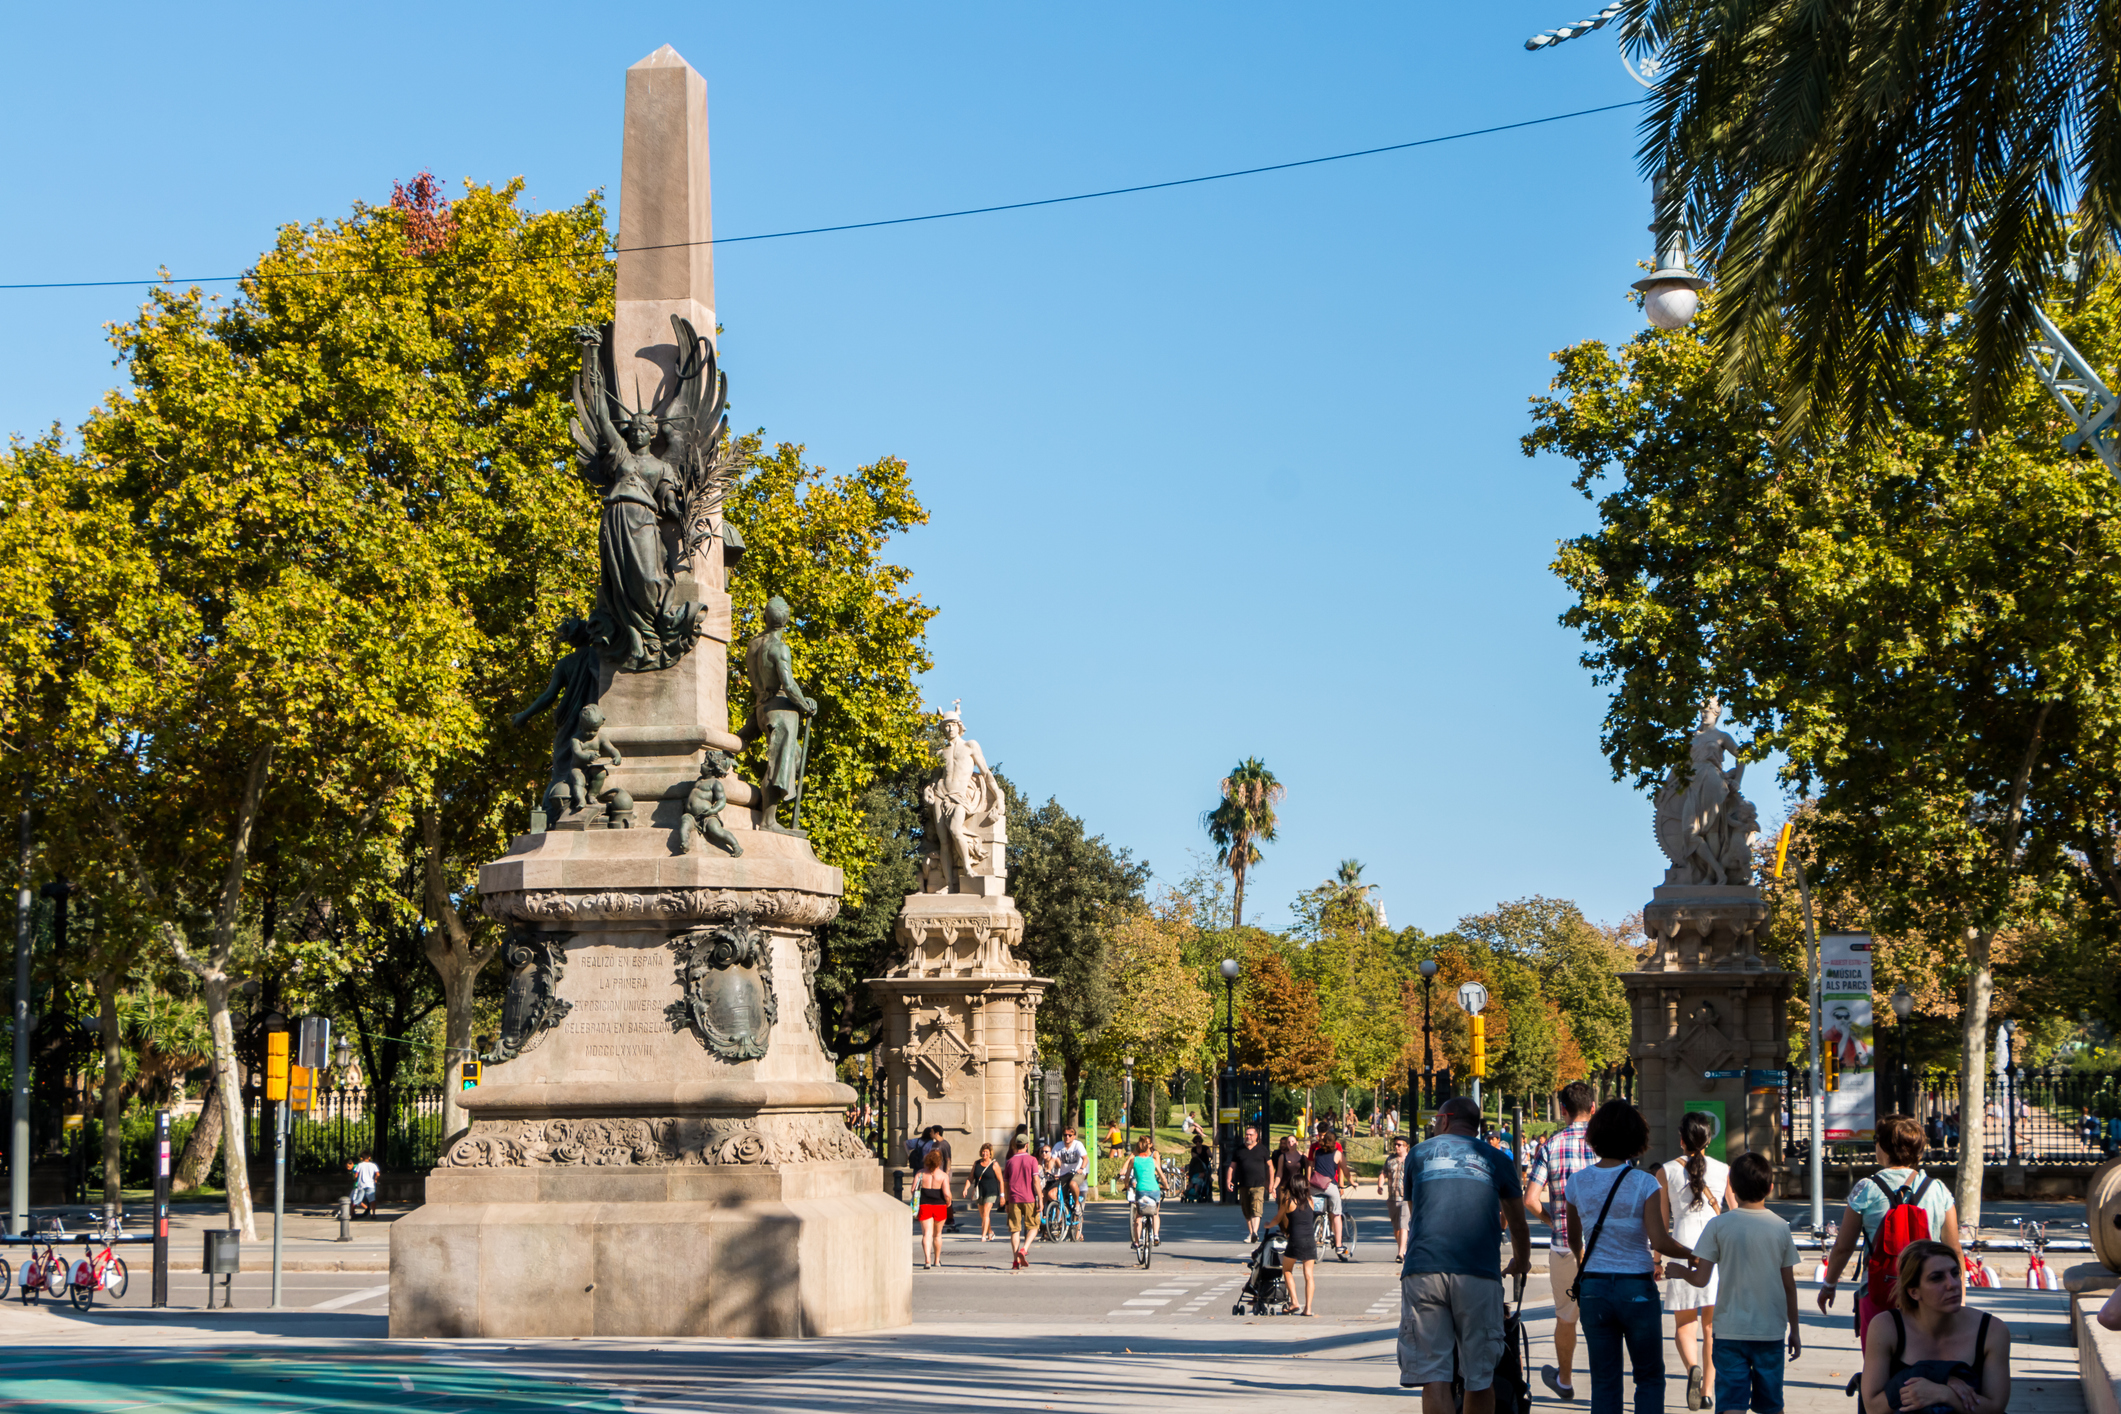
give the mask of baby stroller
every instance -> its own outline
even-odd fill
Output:
[[[1283,1259],[1287,1244],[1286,1237],[1278,1227],[1268,1228],[1261,1242],[1247,1260],[1251,1274],[1233,1306],[1233,1315],[1245,1315],[1248,1309],[1254,1315],[1290,1314],[1296,1310],[1287,1282]]]
[[[1529,1332],[1521,1316],[1526,1277],[1521,1274],[1514,1277],[1511,1300],[1505,1309],[1503,1351],[1495,1370],[1492,1383],[1495,1414],[1532,1414],[1532,1400],[1528,1374],[1531,1368]],[[1452,1389],[1453,1407],[1463,1409],[1465,1400],[1464,1380],[1458,1372],[1457,1354],[1454,1348]]]
[[[1211,1200],[1212,1181],[1208,1170],[1196,1167],[1189,1170],[1184,1190],[1183,1201],[1190,1203],[1203,1203]]]

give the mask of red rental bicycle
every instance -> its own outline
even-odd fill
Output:
[[[26,1305],[47,1294],[55,1300],[66,1294],[71,1270],[65,1259],[54,1251],[53,1243],[58,1234],[32,1234],[31,1241],[31,1254],[23,1263],[20,1270],[21,1302]],[[37,1249],[40,1241],[43,1250]]]
[[[112,1250],[111,1240],[120,1233],[115,1226],[96,1239],[89,1239],[90,1253],[74,1263],[69,1280],[68,1291],[75,1308],[85,1311],[91,1308],[96,1291],[106,1291],[112,1300],[123,1300],[130,1279],[125,1264]],[[93,1251],[93,1243],[98,1240],[104,1242],[101,1252]]]

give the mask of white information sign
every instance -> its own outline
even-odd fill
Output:
[[[1488,1000],[1488,990],[1478,981],[1467,981],[1460,986],[1457,993],[1458,1004],[1469,1014],[1477,1014],[1483,1010]]]

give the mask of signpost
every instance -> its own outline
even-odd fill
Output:
[[[1486,1071],[1484,1019],[1480,1014],[1489,1000],[1487,989],[1479,982],[1470,980],[1461,984],[1457,992],[1457,1002],[1470,1017],[1472,1036],[1471,1072],[1472,1082],[1471,1096],[1477,1106],[1482,1104],[1482,1084]]]
[[[166,1110],[157,1112],[155,1122],[154,1214],[151,1290],[151,1306],[159,1308],[168,1306],[169,1250],[169,1209],[171,1162],[171,1114]]]
[[[267,1032],[266,1079],[265,1099],[271,1107],[270,1120],[273,1127],[274,1155],[274,1218],[272,1246],[271,1310],[282,1307],[282,1250],[284,1218],[285,1161],[290,1073],[289,1050],[290,1036],[284,1027]]]

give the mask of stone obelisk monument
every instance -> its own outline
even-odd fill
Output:
[[[1005,798],[977,743],[965,737],[961,714],[955,708],[942,716],[941,774],[922,791],[930,850],[923,862],[921,892],[906,896],[894,930],[906,958],[880,978],[866,980],[883,1009],[883,1072],[891,1150],[886,1160],[903,1163],[912,1136],[940,1125],[958,1171],[968,1171],[984,1142],[1005,1158],[1017,1125],[1025,1120],[1025,1075],[1037,1057],[1036,1012],[1051,980],[1037,977],[1012,951],[1023,937],[1024,919],[1007,893]]]
[[[775,798],[733,774],[741,739],[727,729],[728,575],[742,544],[720,524],[719,492],[736,470],[721,438],[722,385],[714,352],[705,82],[667,45],[628,70],[615,321],[584,334],[584,371],[575,388],[578,469],[599,491],[601,580],[594,610],[560,630],[573,649],[519,723],[551,706],[555,716],[553,776],[531,830],[480,871],[483,908],[506,927],[507,997],[481,1087],[463,1098],[471,1122],[427,1180],[426,1204],[392,1226],[390,1333],[400,1336],[810,1336],[898,1326],[911,1320],[907,1208],[882,1194],[879,1162],[842,1122],[853,1096],[820,1046],[811,982],[818,960],[815,929],[837,912],[843,878],[771,809]],[[773,724],[775,770],[785,764],[790,723],[816,708],[793,682],[775,631],[753,642],[751,676],[778,675],[754,715]]]
[[[1750,1072],[1778,1071],[1787,1064],[1787,1001],[1798,976],[1771,966],[1759,951],[1772,911],[1753,881],[1752,847],[1758,833],[1757,813],[1739,791],[1744,765],[1722,768],[1724,754],[1737,755],[1738,744],[1718,727],[1719,705],[1711,699],[1693,736],[1690,767],[1674,771],[1656,797],[1656,835],[1672,864],[1643,913],[1649,948],[1637,969],[1621,975],[1632,1013],[1631,1055],[1637,1072],[1636,1102],[1651,1127],[1648,1161],[1658,1163],[1679,1154],[1678,1125],[1685,1112],[1700,1111],[1722,1118],[1724,1157],[1755,1151],[1780,1167],[1779,1091],[1752,1085]]]

